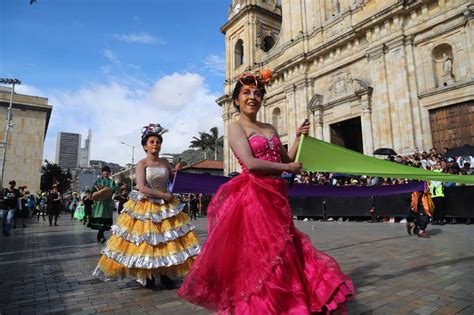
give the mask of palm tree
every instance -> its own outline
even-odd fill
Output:
[[[217,160],[218,158],[218,149],[223,147],[223,144],[224,140],[223,136],[219,136],[219,132],[217,127],[214,127],[210,129],[210,134],[207,135],[209,136],[210,148],[213,152],[214,150],[214,159]]]
[[[188,147],[193,148],[197,148],[201,149],[204,153],[204,159],[207,159],[207,150],[211,147],[210,136],[210,135],[205,132],[199,132],[199,137],[193,137],[194,140],[191,141],[191,145]]]

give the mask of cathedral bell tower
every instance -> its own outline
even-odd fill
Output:
[[[259,55],[263,54],[269,51],[275,44],[280,31],[282,18],[280,1],[276,0],[233,0],[228,12],[228,22],[220,28],[225,35],[226,45],[226,83],[233,83],[242,73],[258,68],[256,61],[261,59]],[[226,87],[226,95],[228,92]]]
[[[232,170],[240,170],[236,160],[232,158],[232,153],[228,144],[228,138],[227,136],[229,124],[238,117],[238,113],[234,107],[231,95],[236,81],[245,72],[255,72],[262,67],[258,62],[263,56],[269,52],[276,43],[280,32],[282,20],[281,0],[232,0],[228,13],[228,20],[221,28],[221,32],[225,35],[226,47],[226,79],[224,83],[224,95],[215,101],[223,108],[224,132],[224,162],[225,174]]]

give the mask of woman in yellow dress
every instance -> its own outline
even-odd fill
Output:
[[[93,274],[105,280],[133,276],[143,285],[150,288],[155,288],[155,277],[159,275],[162,284],[167,288],[174,288],[174,283],[170,277],[181,277],[186,275],[200,249],[193,227],[189,222],[189,218],[182,210],[184,206],[167,190],[167,184],[174,171],[167,160],[159,157],[162,141],[162,134],[167,131],[158,124],[150,124],[144,128],[141,141],[147,156],[136,164],[136,179],[138,190],[130,193],[130,200],[125,204],[121,214],[118,218],[116,225],[112,227],[113,234],[102,251],[102,255]]]

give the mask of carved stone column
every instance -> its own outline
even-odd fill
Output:
[[[474,76],[474,4],[471,0],[471,4],[468,7],[464,14],[466,20],[465,27],[466,41],[468,49],[468,54],[469,58],[468,58],[470,73],[468,73],[468,77],[472,79]],[[461,74],[462,76],[465,74]]]
[[[323,111],[322,102],[323,98],[322,95],[317,94],[313,96],[313,97],[308,104],[307,108],[309,113],[311,114],[310,116],[310,120],[313,125],[314,129],[314,136],[318,139],[323,140]]]
[[[370,50],[368,56],[369,63],[371,67],[372,80],[373,84],[373,102],[375,105],[372,109],[372,113],[374,116],[374,121],[373,128],[375,144],[378,147],[391,147],[393,146],[389,99],[388,90],[385,58],[384,51],[384,46],[380,45]]]
[[[286,96],[285,100],[287,112],[288,140],[293,139],[295,138],[296,130],[295,125],[296,127],[296,113],[297,109],[295,95],[296,97],[296,87],[294,84],[290,84],[290,85],[285,87],[284,90],[285,96]]]
[[[362,115],[361,124],[362,130],[363,144],[364,154],[372,156],[374,149],[373,141],[372,120],[372,113],[370,100],[370,95],[365,94],[361,96]]]

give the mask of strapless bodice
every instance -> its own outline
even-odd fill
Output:
[[[262,160],[279,163],[281,162],[280,147],[280,140],[276,135],[272,135],[268,137],[259,134],[255,134],[247,138],[252,151],[254,157]],[[246,167],[240,160],[236,155],[243,172],[248,172]]]
[[[167,186],[169,178],[169,172],[167,168],[163,167],[147,167],[146,170],[146,182],[147,186],[155,190],[161,191],[162,192],[166,192],[167,190]]]

